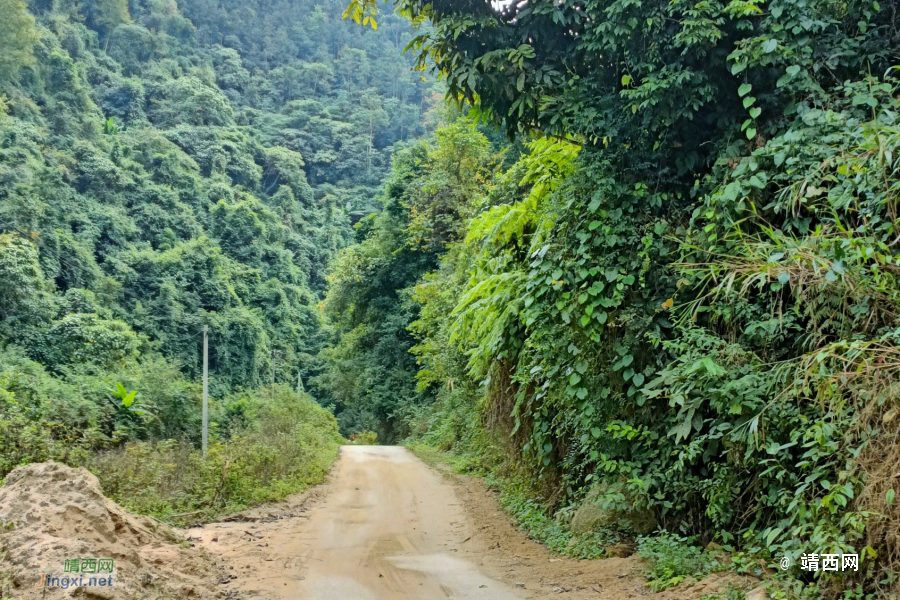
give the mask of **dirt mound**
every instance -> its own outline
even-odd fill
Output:
[[[7,476],[5,486],[0,489],[0,597],[11,584],[10,596],[17,599],[82,597],[114,600],[123,599],[190,598],[198,600],[225,596],[216,587],[213,559],[205,551],[190,548],[172,529],[150,518],[132,515],[103,495],[97,478],[85,469],[75,469],[53,462],[18,467]],[[101,587],[99,580],[110,575],[105,572],[93,574],[75,573],[67,561],[78,561],[80,571],[82,559],[113,559],[113,585]],[[35,588],[42,581],[42,573],[57,577],[82,578],[65,589],[58,587]]]

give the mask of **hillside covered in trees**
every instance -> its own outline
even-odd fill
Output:
[[[900,425],[900,6],[872,0],[620,0],[495,3],[394,1],[395,15],[373,0],[216,0],[0,0],[0,476],[20,464],[53,459],[93,469],[107,493],[134,510],[177,522],[185,515],[210,518],[321,482],[336,455],[341,433],[451,452],[460,469],[489,475],[507,509],[532,536],[573,557],[596,557],[615,541],[633,540],[649,561],[649,585],[657,591],[723,567],[716,548],[730,552],[732,569],[778,579],[770,590],[778,598],[879,598],[900,592],[898,470]],[[211,339],[212,442],[208,456],[199,454],[200,334],[206,325]],[[813,573],[799,567],[803,553],[856,554],[860,569]],[[439,72],[449,103],[426,128],[432,85],[410,67]]]
[[[897,593],[898,439],[900,432],[900,120],[900,18],[896,2],[791,0],[711,2],[609,0],[484,4],[396,0],[401,13],[432,23],[411,45],[422,66],[434,60],[454,99],[468,112],[398,154],[384,193],[385,211],[356,226],[363,241],[342,251],[334,263],[325,306],[342,335],[328,350],[327,386],[346,413],[390,439],[406,438],[454,453],[460,467],[492,474],[505,504],[534,535],[567,553],[582,556],[581,535],[669,533],[639,543],[651,563],[651,587],[659,590],[708,571],[716,561],[700,550],[711,541],[732,551],[737,568],[773,577],[783,556],[792,566],[774,592],[778,598],[874,598]],[[814,573],[799,566],[804,553],[858,554],[859,571]],[[347,11],[360,24],[381,18],[377,2],[355,1]],[[494,125],[517,142],[500,145],[484,134]]]
[[[150,471],[158,449],[161,469],[182,471],[200,437],[200,353],[203,326],[209,326],[213,440],[232,440],[231,452],[250,462],[243,484],[255,489],[259,472],[268,480],[320,478],[334,457],[335,420],[306,396],[289,392],[319,373],[318,351],[327,338],[318,309],[328,263],[337,250],[353,241],[352,223],[378,208],[374,198],[389,170],[392,146],[421,135],[430,87],[400,52],[412,36],[407,21],[387,18],[377,33],[340,20],[345,6],[336,2],[160,0],[0,0],[0,477],[18,464],[49,459],[84,464],[97,450],[122,449],[127,442],[174,440],[134,451]],[[154,472],[143,481],[103,482],[109,487],[132,485],[152,501]],[[273,432],[291,433],[295,426],[308,428],[282,448],[272,441]],[[194,489],[209,502],[226,503],[228,494]],[[249,502],[248,490],[236,490],[236,504]],[[302,441],[314,456],[303,459],[296,445]],[[142,508],[161,514],[174,507]],[[283,461],[270,469],[273,452]],[[217,477],[213,469],[197,477]]]

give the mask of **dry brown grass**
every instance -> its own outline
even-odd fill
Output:
[[[698,278],[698,286],[705,291],[682,308],[681,318],[686,321],[694,321],[700,309],[718,302],[727,303],[765,291],[771,295],[770,314],[780,322],[787,311],[800,310],[808,326],[805,348],[816,348],[836,339],[846,338],[859,333],[872,335],[886,327],[892,327],[900,318],[900,303],[896,294],[887,292],[900,284],[900,268],[888,254],[876,253],[865,261],[846,264],[834,260],[835,250],[843,245],[868,245],[868,241],[826,228],[818,234],[801,240],[783,236],[770,229],[756,237],[742,236],[738,250],[727,254],[705,253],[706,261],[678,263],[678,267]]]
[[[852,444],[861,446],[860,452],[851,460],[862,485],[853,504],[854,511],[865,519],[865,543],[878,553],[875,564],[880,573],[874,580],[886,579],[889,574],[900,572],[900,437],[900,347],[886,342],[859,342],[830,345],[802,358],[800,371],[807,378],[802,383],[818,390],[820,398],[849,398],[857,415],[856,429],[845,433]],[[900,594],[900,582],[889,584],[881,591],[889,597]],[[827,362],[829,370],[825,375],[819,365]],[[895,498],[888,498],[892,490]]]

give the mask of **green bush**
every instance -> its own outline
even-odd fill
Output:
[[[618,532],[605,528],[598,528],[582,535],[575,535],[566,524],[567,511],[563,510],[552,516],[547,504],[535,489],[536,480],[520,473],[512,473],[505,469],[492,469],[491,465],[501,464],[495,448],[487,449],[483,446],[473,446],[469,453],[447,452],[423,442],[412,440],[404,444],[426,463],[435,467],[439,463],[451,466],[456,473],[465,473],[486,476],[487,486],[498,492],[498,498],[501,508],[511,516],[515,524],[531,538],[546,545],[553,552],[580,559],[592,559],[604,557],[608,546],[624,541],[625,537]],[[487,439],[483,432],[472,431],[473,438]]]
[[[39,364],[27,358],[17,348],[0,352],[0,479],[17,466],[33,462],[52,460],[75,464],[83,460],[91,450],[101,446],[106,438],[101,430],[101,425],[108,409],[84,397],[83,390],[67,381],[53,377]]]
[[[200,397],[198,385],[185,379],[174,365],[157,355],[149,355],[108,372],[95,372],[96,366],[82,364],[75,368],[67,368],[64,374],[53,374],[39,363],[27,357],[21,348],[10,347],[0,352],[0,425],[6,432],[0,443],[0,478],[19,464],[47,460],[77,463],[85,452],[109,449],[119,444],[142,439],[183,439],[199,442]],[[119,385],[138,394],[132,410],[122,411],[109,391]]]
[[[679,536],[662,530],[657,536],[638,538],[639,555],[647,560],[646,576],[648,580],[647,584],[655,593],[677,585],[689,577],[700,579],[713,572],[725,570],[726,566],[717,561],[713,554],[705,551],[694,543],[693,539]]]
[[[207,520],[265,502],[278,500],[323,481],[337,455],[341,440],[335,417],[306,396],[296,394],[284,387],[277,387],[247,397],[255,412],[255,419],[226,439],[216,439],[210,444],[207,456],[187,442],[171,440],[156,442],[133,442],[122,448],[94,455],[88,462],[87,467],[98,475],[105,493],[130,510],[178,524],[191,523]]]
[[[546,545],[553,551],[559,553],[565,553],[568,545],[573,536],[571,531],[566,527],[552,518],[547,512],[544,503],[535,495],[528,494],[521,485],[507,483],[501,490],[499,499],[501,505],[513,518],[514,522],[532,538]]]
[[[500,505],[513,519],[514,523],[533,539],[545,545],[553,552],[580,559],[593,559],[605,557],[607,548],[624,540],[625,536],[618,532],[607,528],[599,528],[578,536],[569,527],[565,519],[566,511],[559,511],[555,515],[551,514],[548,504],[534,488],[534,480],[524,476],[514,474],[501,478],[495,475],[489,476],[488,480],[491,486],[498,489]]]
[[[109,373],[73,371],[57,377],[13,347],[0,353],[0,478],[19,465],[50,460],[86,467],[99,477],[105,493],[130,510],[180,524],[208,519],[264,502],[277,500],[322,481],[336,457],[341,442],[335,417],[308,397],[281,386],[233,395],[212,404],[211,442],[205,459],[195,445],[200,435],[200,406],[197,385],[185,380],[174,366],[159,357],[149,357]],[[131,397],[134,402],[126,406],[122,399]]]
[[[349,437],[350,443],[354,445],[376,445],[378,437],[377,433],[369,431],[362,431],[358,433],[353,434]]]

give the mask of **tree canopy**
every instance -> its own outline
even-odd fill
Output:
[[[489,3],[396,1],[392,7],[416,23],[429,23],[409,45],[422,69],[433,68],[446,82],[449,97],[482,122],[497,125],[526,149],[474,190],[447,178],[440,198],[419,193],[415,217],[427,222],[439,213],[454,233],[438,254],[437,267],[391,293],[403,299],[418,388],[389,413],[406,416],[403,433],[471,456],[471,462],[521,473],[562,520],[582,502],[598,502],[618,519],[615,526],[637,535],[650,525],[769,557],[787,556],[795,563],[808,549],[896,557],[896,543],[883,535],[897,516],[883,461],[896,436],[898,326],[897,101],[900,30],[896,3],[788,0],[711,2],[624,0]],[[377,279],[377,260],[359,252],[379,243],[383,231],[415,231],[415,219],[390,218],[390,225],[362,230],[366,238],[337,261],[353,257],[353,293],[338,284],[328,291],[335,306],[363,307],[382,292],[356,297]],[[862,581],[867,590],[884,589],[898,565],[889,558],[861,577],[824,574],[811,593],[825,595]],[[344,14],[362,24],[377,24],[379,4],[362,0],[352,2]],[[458,190],[465,199],[453,213],[442,211],[441,198]],[[379,406],[382,398],[364,390],[357,404]],[[386,319],[369,324],[365,332],[377,332]]]
[[[279,382],[316,373],[316,354],[325,336],[316,307],[330,256],[351,238],[350,224],[374,210],[377,187],[386,172],[393,143],[419,136],[429,85],[410,75],[410,63],[396,49],[412,36],[403,19],[390,19],[382,33],[374,34],[341,22],[339,7],[306,2],[283,2],[265,7],[240,3],[94,1],[31,3],[9,0],[3,5],[0,124],[0,215],[9,299],[2,343],[20,345],[51,369],[84,362],[74,346],[100,343],[91,332],[122,338],[122,349],[108,355],[116,362],[159,351],[193,377],[199,372],[198,333],[206,323],[213,333],[212,375],[219,392],[270,382],[272,367]],[[63,301],[74,293],[84,300],[76,310]]]

